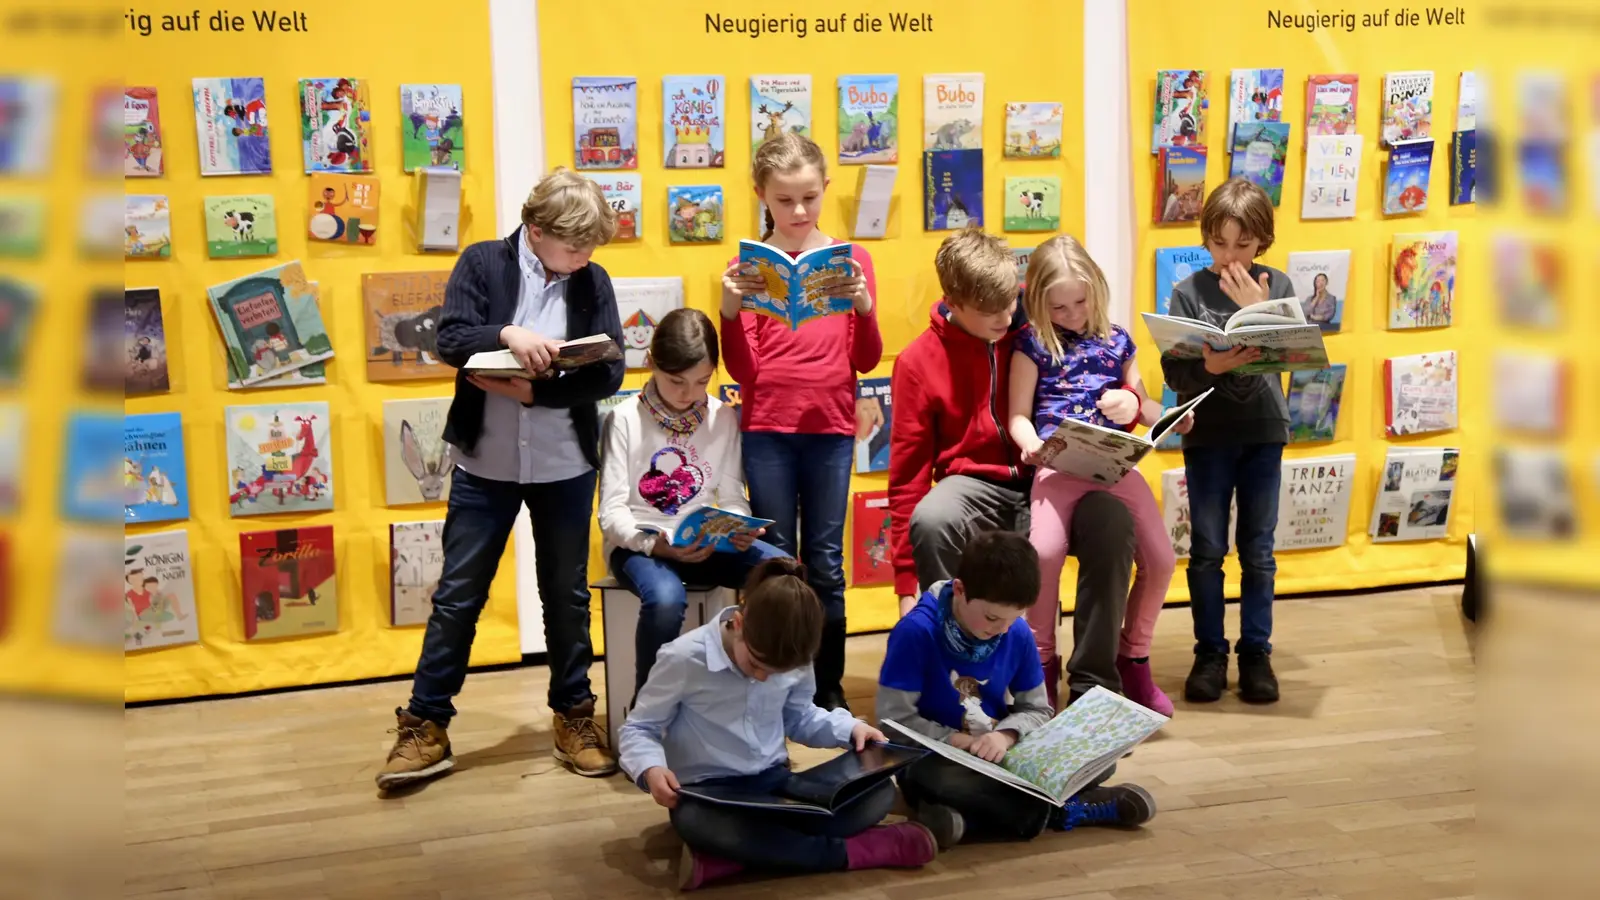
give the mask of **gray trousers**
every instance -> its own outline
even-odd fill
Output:
[[[1121,501],[1102,490],[1086,493],[1076,507],[1070,529],[1070,553],[1079,560],[1073,628],[1074,647],[1065,664],[1069,690],[1084,693],[1096,685],[1120,692],[1121,686],[1115,663],[1131,579],[1135,545],[1133,518]],[[1031,523],[1029,490],[1004,487],[958,474],[939,481],[916,507],[910,521],[910,537],[919,585],[924,591],[934,583],[955,577],[962,552],[971,536],[983,530],[1012,530],[1027,536]]]

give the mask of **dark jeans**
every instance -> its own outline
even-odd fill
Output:
[[[845,618],[845,581],[843,563],[844,531],[849,502],[849,486],[853,463],[854,438],[847,435],[835,435],[746,432],[743,436],[742,454],[752,514],[774,522],[766,531],[766,540],[805,564],[808,582],[823,604],[827,621],[839,621]]]
[[[529,508],[536,547],[536,567],[550,671],[549,707],[562,713],[593,699],[588,674],[593,655],[590,634],[590,597],[587,574],[590,530],[597,474],[593,471],[567,481],[538,484],[521,484],[483,479],[458,468],[453,473],[442,539],[444,562],[415,675],[409,709],[412,714],[447,726],[456,711],[451,701],[463,685],[478,621],[521,504]]]
[[[677,805],[670,813],[671,822],[683,841],[695,851],[732,861],[751,869],[799,873],[844,870],[849,862],[844,840],[878,824],[895,804],[895,786],[887,779],[832,816],[719,805],[680,795]],[[756,775],[721,779],[703,783],[733,786],[758,793],[770,793],[793,773],[785,766],[776,766]]]
[[[640,598],[641,608],[636,630],[636,694],[644,685],[659,649],[679,636],[683,627],[687,600],[685,584],[711,585],[734,589],[742,588],[751,571],[764,560],[785,555],[781,550],[763,541],[757,541],[744,553],[716,552],[700,563],[686,564],[650,556],[621,548],[615,549],[610,558],[611,569],[620,584]]]
[[[896,776],[907,803],[911,805],[928,802],[950,807],[960,813],[964,821],[964,841],[1028,841],[1042,833],[1054,808],[1049,802],[998,783],[985,775],[935,755],[930,755],[908,767]]]
[[[1278,513],[1283,443],[1184,448],[1192,530],[1191,552],[1187,573],[1197,651],[1229,652],[1229,644],[1224,631],[1223,560],[1228,548],[1227,533],[1232,498],[1237,497],[1236,545],[1241,566],[1240,633],[1236,651],[1271,651],[1272,611],[1276,565],[1273,552]]]

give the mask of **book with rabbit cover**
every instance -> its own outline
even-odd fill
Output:
[[[432,598],[442,574],[443,564],[442,540],[444,520],[393,522],[390,527],[391,549],[391,621],[394,626],[420,625],[426,623],[432,611]]]
[[[338,630],[338,610],[335,578],[336,570],[332,526],[313,526],[240,533],[240,568],[246,639],[253,640],[332,632]]]
[[[386,504],[390,506],[447,501],[453,463],[453,447],[443,439],[443,431],[452,397],[385,400],[383,406],[383,434]]]
[[[444,290],[451,271],[445,270],[403,272],[368,272],[361,277],[367,341],[367,379],[373,382],[383,382],[427,379],[454,379],[455,371],[439,361],[436,339],[444,298]]]

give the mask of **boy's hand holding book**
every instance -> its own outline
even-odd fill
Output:
[[[1037,466],[1041,464],[1040,451],[1045,443],[1035,434],[1019,445],[1022,460],[1026,465]]]
[[[1214,351],[1209,344],[1202,343],[1202,351],[1205,371],[1213,375],[1223,375],[1239,367],[1258,361],[1262,350],[1258,347],[1249,347],[1237,346],[1224,351]]]
[[[992,763],[999,764],[1011,747],[1015,745],[1018,739],[1016,733],[1008,730],[993,731],[971,740],[971,744],[967,749],[971,754]]]
[[[496,394],[508,397],[525,405],[531,404],[533,393],[532,382],[521,378],[498,378],[472,374],[467,376],[468,382],[488,393]]]
[[[548,368],[551,362],[560,352],[560,343],[545,337],[525,328],[514,325],[507,325],[500,331],[500,341],[529,373],[536,374]]]
[[[725,319],[737,319],[741,310],[743,296],[763,293],[767,288],[766,282],[755,267],[736,259],[724,273],[722,279],[723,289],[721,307],[721,316]]]
[[[1234,261],[1220,271],[1220,287],[1227,296],[1241,308],[1266,301],[1269,297],[1268,289],[1270,281],[1268,272],[1261,272],[1258,282],[1249,277],[1249,267]]]
[[[645,771],[644,778],[652,798],[661,806],[668,809],[673,809],[677,805],[679,784],[674,773],[670,770],[661,766],[653,766]]]

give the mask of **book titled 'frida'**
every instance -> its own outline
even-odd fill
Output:
[[[338,612],[335,579],[335,560],[332,526],[313,526],[244,533],[240,535],[241,581],[246,639],[253,640],[332,632],[338,629]]]

